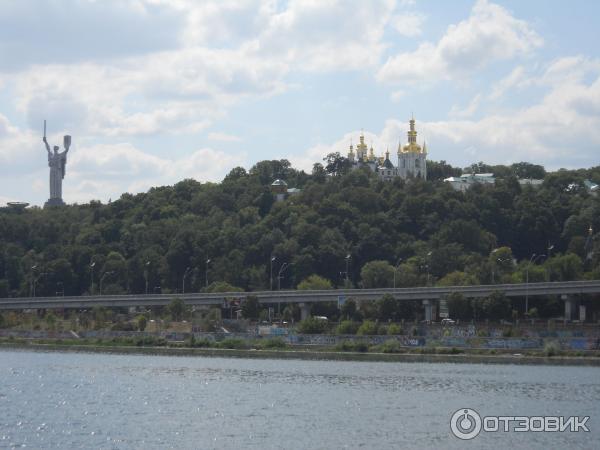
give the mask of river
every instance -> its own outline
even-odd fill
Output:
[[[428,363],[384,363],[284,360],[44,352],[0,350],[0,448],[53,448],[160,449],[169,448],[202,449],[336,449],[340,448],[387,449],[414,448],[598,448],[600,444],[600,368],[578,367]],[[482,432],[471,441],[458,440],[450,431],[450,418],[459,408],[471,408],[483,416],[563,415],[590,416],[587,426],[591,432]]]

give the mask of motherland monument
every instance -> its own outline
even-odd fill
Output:
[[[50,168],[49,182],[50,190],[50,197],[43,207],[64,205],[64,201],[62,199],[62,180],[64,179],[67,160],[67,156],[71,143],[71,136],[66,134],[63,138],[64,152],[59,153],[59,146],[54,146],[52,152],[46,138],[46,120],[44,120],[44,134],[43,139],[48,155],[48,164]]]

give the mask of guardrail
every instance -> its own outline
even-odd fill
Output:
[[[390,294],[399,301],[416,300],[434,300],[446,297],[453,292],[459,292],[468,298],[482,298],[498,291],[509,297],[573,294],[587,294],[600,293],[600,280],[584,281],[554,282],[465,286],[366,289],[350,289],[303,291],[296,290],[278,291],[166,294],[145,294],[49,297],[21,297],[0,299],[0,309],[39,309],[62,308],[83,309],[96,306],[115,307],[146,306],[165,306],[175,297],[180,298],[188,305],[218,305],[229,299],[242,299],[252,295],[257,297],[261,303],[306,303],[338,301],[338,299],[375,300],[386,294]]]

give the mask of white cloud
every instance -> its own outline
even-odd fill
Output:
[[[498,82],[493,85],[491,94],[489,96],[489,100],[496,100],[502,97],[508,90],[512,89],[521,85],[525,82],[526,75],[525,70],[523,66],[518,66],[513,69],[509,75],[502,79]]]
[[[213,132],[209,133],[208,138],[210,140],[226,142],[240,142],[242,139],[238,136],[220,132]]]
[[[291,0],[284,11],[272,15],[266,28],[253,43],[255,50],[264,57],[282,59],[301,71],[323,71],[359,69],[377,64],[385,46],[382,40],[385,28],[394,9],[394,0],[379,0],[366,2],[361,0],[342,1],[338,0],[323,1],[317,0]]]
[[[480,105],[482,98],[482,94],[477,94],[469,103],[466,107],[462,108],[454,105],[449,113],[450,117],[461,118],[467,118],[473,116],[478,109]]]
[[[526,55],[542,44],[542,39],[532,30],[527,22],[515,18],[503,7],[490,3],[486,0],[479,0],[474,6],[469,18],[455,25],[449,26],[444,36],[435,44],[428,42],[421,43],[415,51],[396,55],[389,58],[377,74],[377,80],[388,83],[398,83],[416,81],[436,81],[468,75],[494,61],[511,59],[520,55]]]
[[[425,19],[425,15],[418,13],[404,13],[394,16],[391,20],[391,24],[398,34],[407,37],[416,37],[422,35],[422,26]]]
[[[200,181],[220,181],[230,168],[245,161],[245,155],[227,153],[209,148],[202,148],[180,158],[166,158],[149,154],[127,143],[113,145],[97,145],[81,148],[72,155],[67,165],[67,173],[64,192],[66,202],[86,202],[95,198],[105,200],[118,197],[125,192],[136,193],[146,191],[149,187],[173,184],[186,178],[193,178]]]

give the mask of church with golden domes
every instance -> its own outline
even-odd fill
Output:
[[[385,156],[377,157],[375,156],[373,147],[368,148],[364,141],[364,136],[361,132],[359,143],[356,148],[351,144],[349,149],[348,158],[351,164],[352,169],[363,167],[368,167],[379,175],[382,180],[389,181],[397,177],[404,179],[417,178],[427,179],[427,165],[426,167],[427,149],[424,141],[422,148],[417,142],[417,132],[415,128],[415,119],[411,118],[409,122],[408,140],[405,145],[399,144],[397,152],[397,167],[391,162],[389,150],[385,152]]]

